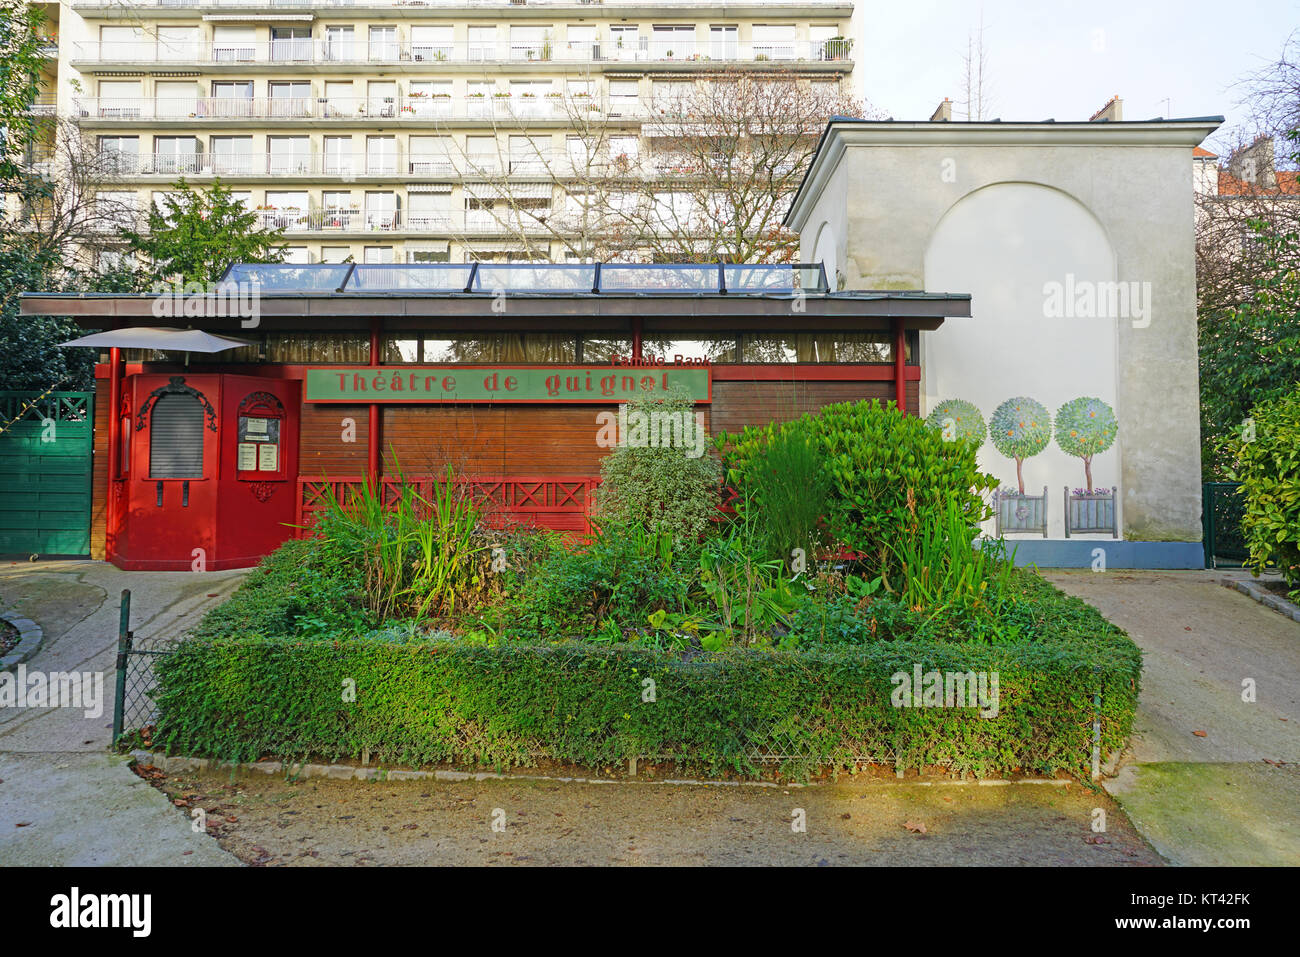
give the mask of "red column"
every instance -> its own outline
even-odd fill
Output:
[[[640,317],[632,318],[632,338],[633,358],[638,360],[642,358],[643,321]]]
[[[368,436],[367,477],[369,482],[377,491],[380,468],[380,409],[378,402],[369,404]],[[381,363],[382,347],[381,324],[377,317],[371,320],[370,335],[370,365],[378,367]]]
[[[117,524],[118,519],[115,498],[115,490],[120,467],[121,349],[111,348],[109,354],[109,375],[107,475],[105,489],[105,558],[111,561],[115,551]]]
[[[905,350],[906,342],[904,322],[903,318],[894,318],[894,378],[897,407],[901,411],[906,412],[905,370]]]

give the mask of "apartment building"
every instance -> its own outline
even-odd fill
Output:
[[[567,200],[556,173],[583,127],[596,122],[615,149],[640,150],[655,104],[716,71],[771,71],[852,93],[854,5],[840,0],[735,3],[539,0],[295,0],[69,0],[52,8],[57,39],[57,105],[111,161],[113,198],[142,210],[160,201],[179,176],[199,185],[221,177],[267,226],[283,229],[293,262],[413,263],[578,258],[543,229],[530,241],[500,216],[501,191],[484,186],[500,177],[510,182],[510,202],[544,211]]]

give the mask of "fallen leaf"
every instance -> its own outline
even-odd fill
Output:
[[[905,821],[903,825],[905,828],[911,832],[925,834],[927,830],[923,822]]]
[[[1106,838],[1100,835],[1085,837],[1085,843],[1092,845],[1101,845],[1110,843]]]
[[[1199,737],[1203,737],[1201,738],[1207,737],[1207,732],[1203,730],[1193,730],[1193,735]]]
[[[25,822],[18,822],[14,825],[19,828],[31,826],[31,822],[27,821]]]

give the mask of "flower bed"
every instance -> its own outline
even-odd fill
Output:
[[[915,419],[865,403],[833,407],[783,426],[718,437],[723,463],[710,458],[683,419],[675,419],[693,455],[670,448],[618,445],[604,461],[602,523],[588,541],[496,527],[450,476],[422,495],[407,486],[396,500],[363,489],[319,514],[315,538],[286,543],[200,624],[191,641],[159,665],[157,742],[175,752],[237,760],[371,755],[383,762],[514,765],[546,758],[595,766],[635,758],[718,772],[754,774],[774,765],[789,776],[881,763],[905,767],[942,765],[979,774],[1085,772],[1091,758],[1093,717],[1100,718],[1104,751],[1121,747],[1131,726],[1141,667],[1137,647],[1093,609],[1007,561],[1002,543],[972,548],[976,526],[988,513],[978,492],[992,481],[975,469],[973,443],[950,443]],[[736,493],[734,514],[714,522],[722,472]],[[686,399],[654,405],[659,414],[693,416]]]

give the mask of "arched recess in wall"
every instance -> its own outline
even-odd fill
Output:
[[[1036,183],[1004,182],[983,187],[962,197],[941,217],[929,239],[924,258],[924,283],[929,292],[971,293],[972,318],[949,318],[939,330],[924,335],[924,406],[955,397],[973,402],[987,418],[1002,401],[1014,396],[1034,397],[1054,414],[1065,401],[1081,396],[1099,396],[1123,416],[1116,397],[1117,355],[1117,318],[1097,316],[1086,318],[1052,315],[1051,284],[1059,284],[1061,294],[1094,283],[1112,283],[1116,277],[1116,256],[1105,229],[1090,209],[1064,191]],[[1080,461],[1064,454],[1054,443],[1025,465],[1025,485],[1039,495],[1049,485],[1058,512],[1063,486],[1082,486],[1084,474]],[[986,443],[980,453],[981,464],[1004,482],[1015,480],[1015,466]],[[1116,447],[1094,472],[1107,487],[1119,483]]]
[[[825,221],[818,230],[814,246],[813,262],[822,262],[829,287],[832,291],[837,288],[837,276],[838,272],[837,239],[829,223]]]

